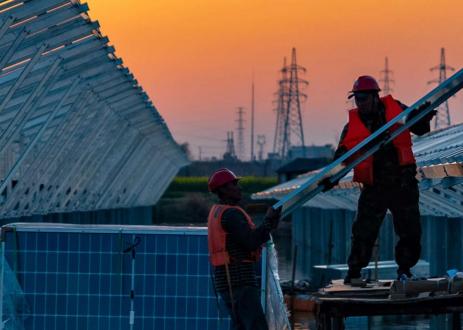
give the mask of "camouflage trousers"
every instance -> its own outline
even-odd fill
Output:
[[[394,230],[399,239],[395,248],[395,258],[400,270],[408,270],[418,262],[421,251],[421,230],[419,206],[419,192],[416,180],[414,178],[405,185],[398,185],[389,187],[379,186],[368,186],[363,189],[359,198],[356,218],[353,224],[352,233],[351,253],[348,259],[349,271],[351,275],[357,276],[362,268],[368,265],[372,255],[372,251],[380,228],[387,211],[390,210],[393,217]]]

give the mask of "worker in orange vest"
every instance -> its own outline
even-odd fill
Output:
[[[281,210],[268,209],[263,223],[259,226],[255,226],[251,218],[239,205],[242,198],[241,189],[238,183],[239,179],[231,170],[223,168],[218,170],[211,175],[208,182],[208,190],[218,195],[220,202],[212,206],[208,219],[208,240],[210,260],[214,270],[214,284],[217,291],[225,303],[232,319],[231,328],[242,330],[267,330],[268,326],[260,301],[260,290],[256,278],[256,262],[260,259],[262,245],[270,239],[270,232],[278,227]]]
[[[421,233],[418,183],[416,177],[416,164],[412,149],[412,141],[410,132],[418,135],[422,135],[430,131],[430,121],[437,112],[433,110],[431,113],[400,134],[390,143],[385,145],[373,155],[362,162],[355,167],[353,181],[362,183],[362,188],[358,203],[357,213],[352,229],[351,251],[348,260],[349,269],[344,281],[346,285],[361,282],[361,269],[367,266],[372,256],[372,250],[384,217],[388,209],[392,213],[395,232],[399,238],[395,250],[395,258],[398,265],[398,279],[407,279],[412,277],[411,269],[419,259],[421,251]],[[389,95],[382,97],[378,96],[380,89],[375,79],[370,76],[360,76],[355,82],[349,98],[354,97],[356,108],[349,111],[349,121],[342,132],[340,142],[335,154],[335,159],[354,147],[375,131],[401,113],[407,107]],[[386,135],[396,130],[402,124],[397,123],[377,139],[383,139]],[[428,105],[422,108],[415,110],[408,116],[407,121]]]

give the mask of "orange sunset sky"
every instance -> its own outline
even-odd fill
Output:
[[[309,98],[302,107],[306,144],[334,144],[347,118],[346,95],[357,75],[368,74],[379,77],[379,71],[383,69],[385,56],[389,57],[390,67],[394,72],[393,96],[409,105],[432,88],[426,82],[437,77],[437,72],[430,72],[429,68],[438,64],[441,46],[446,48],[447,63],[457,69],[463,68],[463,1],[457,0],[383,0],[333,0],[329,1],[293,0],[89,0],[91,19],[100,21],[102,33],[107,35],[121,57],[149,95],[179,143],[188,142],[194,155],[198,157],[198,146],[202,147],[202,157],[221,156],[225,149],[226,130],[236,129],[236,106],[246,106],[246,149],[249,158],[249,143],[251,79],[254,73],[256,90],[256,134],[265,134],[267,139],[266,152],[272,148],[275,119],[272,102],[277,88],[278,71],[285,56],[289,56],[293,46],[297,48],[299,63],[308,69],[304,78],[311,83],[305,90]],[[463,122],[463,92],[450,102],[453,123]]]

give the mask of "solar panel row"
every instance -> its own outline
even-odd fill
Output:
[[[10,275],[3,278],[15,277],[22,292],[16,292],[16,307],[9,310],[4,305],[2,321],[17,319],[15,326],[38,330],[89,329],[227,329],[229,321],[225,313],[220,317],[210,275],[207,247],[206,229],[151,227],[81,226],[73,225],[13,224],[3,227],[4,259],[11,268]]]
[[[155,203],[180,167],[187,163],[185,156],[173,139],[165,123],[137,81],[116,55],[107,38],[101,35],[98,22],[91,21],[87,13],[88,6],[75,1],[56,0],[12,1],[0,1],[0,175],[3,179],[0,185],[0,217],[14,217],[50,213],[151,205]]]

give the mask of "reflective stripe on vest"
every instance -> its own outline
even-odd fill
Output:
[[[346,135],[341,143],[348,151],[372,134],[371,133],[361,120],[357,109],[349,110],[349,120],[347,133]],[[401,165],[415,164],[415,160],[412,149],[412,142],[409,130],[407,129],[396,137],[392,142],[397,152],[399,163]],[[354,168],[354,176],[353,181],[362,183],[368,185],[372,185],[374,182],[373,165],[373,156],[370,156]],[[389,94],[388,96],[382,97],[381,100],[385,106],[385,112],[386,122],[388,122],[394,118],[403,111],[400,105]],[[393,132],[403,124],[397,123],[390,128],[390,132]]]
[[[210,261],[213,266],[219,266],[231,263],[230,262],[230,257],[228,252],[226,249],[226,238],[227,234],[222,227],[221,222],[223,213],[230,208],[234,208],[242,212],[246,219],[251,229],[255,229],[255,224],[253,223],[251,218],[241,207],[219,204],[214,204],[209,212],[208,221],[208,242]],[[256,262],[260,258],[261,252],[261,247],[255,251],[251,252],[251,259],[241,260],[241,262]]]

